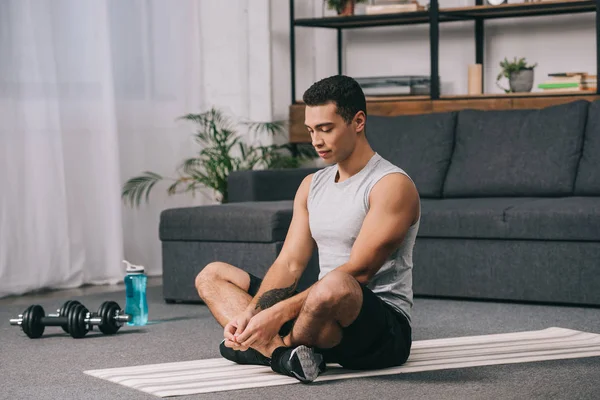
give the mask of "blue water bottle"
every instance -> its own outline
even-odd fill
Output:
[[[125,313],[131,316],[130,320],[127,324],[131,326],[142,326],[147,324],[148,320],[148,307],[146,295],[147,277],[143,266],[133,265],[124,259],[123,261],[127,266],[126,271],[126,275],[124,279],[126,292],[126,300]]]

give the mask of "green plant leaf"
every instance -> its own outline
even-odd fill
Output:
[[[187,174],[189,174],[196,171],[198,167],[202,167],[203,160],[200,158],[188,158],[183,161],[180,167],[180,169],[184,171]]]
[[[121,196],[127,203],[128,200],[132,207],[134,206],[139,207],[142,197],[145,197],[146,202],[148,202],[150,192],[157,182],[158,182],[164,178],[162,176],[153,172],[145,171],[142,175],[131,178],[124,183]]]
[[[177,188],[182,182],[182,180],[181,179],[177,179],[173,184],[168,187],[167,192],[169,195],[173,195],[177,193]]]

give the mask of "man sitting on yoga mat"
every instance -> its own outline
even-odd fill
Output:
[[[325,368],[325,363],[337,363],[349,369],[375,369],[401,365],[407,360],[411,349],[412,267],[412,252],[420,221],[420,199],[414,183],[403,170],[384,159],[370,147],[366,137],[366,99],[358,83],[350,77],[336,75],[315,83],[304,93],[305,123],[315,148],[328,165],[303,180],[295,196],[292,221],[281,252],[262,280],[234,266],[220,262],[210,263],[198,274],[195,284],[201,298],[224,329],[224,340],[219,347],[223,357],[241,364],[256,364],[269,366],[276,372],[294,377],[304,382],[313,381]],[[320,267],[319,280],[306,290],[298,293],[295,288],[317,245]]]

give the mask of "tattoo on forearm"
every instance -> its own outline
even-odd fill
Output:
[[[273,289],[266,292],[260,297],[256,305],[256,309],[266,309],[272,306],[281,301],[286,299],[292,295],[295,289],[297,281],[295,280],[293,284],[286,288]]]

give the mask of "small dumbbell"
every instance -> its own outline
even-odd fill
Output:
[[[33,305],[27,308],[23,314],[16,319],[10,319],[10,324],[20,326],[26,335],[31,338],[38,338],[42,336],[46,326],[60,326],[74,338],[80,338],[85,336],[94,325],[98,325],[102,333],[107,334],[113,334],[117,332],[123,324],[131,319],[129,315],[123,314],[118,304],[111,301],[102,303],[98,313],[91,314],[86,307],[79,303],[75,304],[70,303],[66,308],[65,315],[55,316],[46,316],[43,308],[39,305]]]
[[[60,309],[57,309],[56,314],[48,314],[48,317],[57,317],[66,316],[68,312],[69,309],[78,304],[82,304],[78,301],[74,300],[68,300],[62,305]],[[61,325],[61,329],[62,328],[64,332],[69,333],[67,324]],[[23,317],[19,314],[19,318]]]

